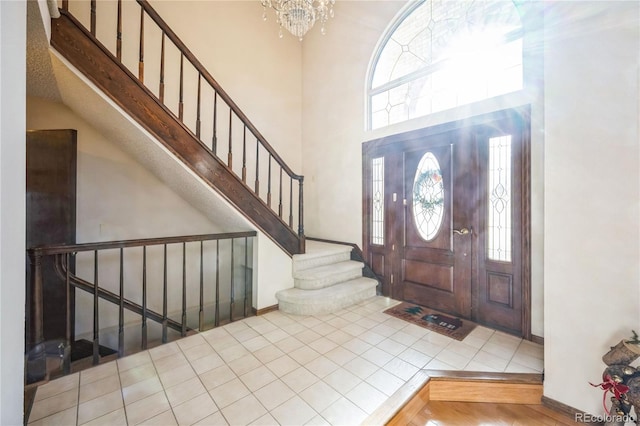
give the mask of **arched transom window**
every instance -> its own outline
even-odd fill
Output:
[[[523,30],[517,8],[511,0],[423,0],[413,5],[390,27],[374,57],[373,67],[369,75],[368,99],[369,103],[369,127],[374,129],[508,93],[521,90],[523,86],[522,45]]]

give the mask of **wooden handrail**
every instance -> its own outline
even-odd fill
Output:
[[[71,245],[55,245],[39,246],[28,249],[28,253],[33,253],[40,256],[92,251],[99,250],[136,247],[155,245],[173,244],[187,242],[218,240],[252,237],[257,235],[257,231],[245,231],[247,232],[224,233],[183,236],[127,240],[77,244]]]
[[[75,287],[83,290],[89,293],[94,294],[95,285],[70,273],[70,283]],[[118,295],[108,290],[98,287],[98,296],[103,299],[111,303],[119,305],[120,299]],[[122,300],[124,308],[133,312],[139,315],[143,314],[144,307],[127,299]],[[57,255],[55,265],[57,271],[60,276],[65,277],[68,271],[64,261],[65,256],[61,255]],[[146,308],[146,317],[160,324],[163,324],[163,315]],[[178,322],[167,318],[168,327],[177,331],[181,331],[182,325]]]
[[[306,239],[311,241],[315,241],[324,243],[342,245],[346,245],[352,247],[352,249],[359,257],[364,258],[363,252],[359,246],[357,244],[353,243],[334,240],[328,239],[319,238],[315,237],[307,236]]]

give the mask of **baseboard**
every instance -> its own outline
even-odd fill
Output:
[[[258,316],[263,315],[270,312],[278,310],[278,304],[270,306],[260,309],[258,309],[252,308],[252,311],[255,316]]]
[[[542,405],[567,417],[573,419],[577,422],[592,425],[604,425],[604,421],[596,417],[577,409],[545,396],[542,396]]]
[[[533,335],[531,337],[531,341],[534,343],[542,345],[544,345],[544,338],[539,336]]]

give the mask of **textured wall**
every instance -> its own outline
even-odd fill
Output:
[[[546,7],[545,80],[545,249],[545,377],[544,392],[546,396],[593,414],[603,414],[601,391],[590,387],[589,381],[598,383],[605,366],[600,357],[621,339],[630,337],[632,329],[640,329],[640,156],[638,96],[640,38],[639,3],[621,1],[599,2],[559,2],[548,2]]]

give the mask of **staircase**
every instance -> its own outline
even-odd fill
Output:
[[[294,288],[278,292],[279,308],[285,312],[303,315],[323,314],[333,312],[376,295],[377,280],[363,277],[363,263],[350,260],[352,247],[313,241],[307,248],[304,230],[303,177],[292,170],[180,39],[146,0],[127,2],[116,0],[116,8],[103,7],[109,2],[85,1],[73,2],[73,8],[90,21],[84,24],[69,11],[69,0],[61,0],[60,17],[51,21],[51,45],[67,66],[86,80],[86,85],[110,100],[114,111],[133,120],[163,148],[163,152],[188,170],[198,182],[217,192],[293,259]],[[58,273],[64,280],[67,300],[76,288],[93,295],[93,339],[88,344],[92,364],[98,364],[104,356],[101,350],[101,328],[109,322],[99,319],[99,308],[107,301],[117,319],[119,357],[125,353],[125,310],[140,316],[140,349],[148,348],[152,322],[160,325],[165,343],[171,330],[183,336],[208,324],[216,325],[250,315],[252,297],[251,276],[245,273],[241,293],[232,275],[229,290],[220,295],[216,262],[215,290],[208,289],[208,295],[215,294],[215,300],[205,300],[203,241],[222,239],[221,234],[93,243],[69,246],[45,246],[32,248],[29,253],[32,271],[28,289],[27,360],[28,382],[33,383],[47,378],[43,306],[50,301],[43,299],[42,258],[55,255]],[[124,298],[123,252],[133,247],[142,247],[140,297],[135,300]],[[146,287],[146,245],[164,245],[164,276],[161,288]],[[186,243],[200,243],[200,279],[198,288],[187,288]],[[182,283],[171,284],[167,276],[166,245],[182,244]],[[120,250],[119,265],[113,267],[119,276],[98,282],[98,250]],[[71,371],[71,346],[75,331],[70,309],[65,319],[63,366],[65,374]],[[92,253],[93,278],[77,278],[72,272],[76,254],[81,252]],[[189,318],[186,299],[199,292],[198,321]],[[128,66],[122,61],[123,51],[139,51],[137,66]],[[234,271],[233,238],[254,238],[254,231],[243,235],[225,234],[224,238],[231,239],[231,271]],[[117,40],[99,39],[101,25],[110,25]],[[168,306],[168,296],[176,287],[180,288],[180,306]],[[158,62],[145,61],[145,45],[147,54],[152,47],[157,49]],[[215,305],[214,319],[205,319],[208,305]],[[134,19],[140,26],[132,29],[122,23],[131,21],[131,11]],[[153,306],[153,298],[162,293],[163,305]],[[195,92],[185,96],[185,87],[195,88]],[[179,318],[170,318],[172,309],[180,313]],[[245,265],[250,265],[245,251]],[[216,261],[220,249],[216,246]]]
[[[146,0],[131,2],[117,1],[117,9],[106,7],[107,2],[94,1],[73,2],[73,9],[81,12],[78,16],[91,16],[87,26],[69,11],[69,1],[62,1],[61,17],[51,20],[51,46],[76,70],[151,135],[201,182],[215,191],[289,255],[304,253],[303,176],[295,173],[175,33]],[[137,66],[130,67],[121,60],[125,51],[140,51]],[[105,39],[96,28],[111,28],[119,36],[113,50],[113,40]],[[123,22],[140,19],[139,27],[123,30]],[[145,45],[147,57],[157,55],[158,61],[145,60]]]
[[[360,302],[376,295],[377,281],[371,278],[362,277],[364,263],[350,260],[352,247],[345,245],[331,244],[313,241],[306,241],[306,254],[298,254],[293,256],[293,266],[294,288],[280,291],[276,295],[279,302],[279,310],[287,313],[299,315],[319,315],[331,313],[343,308]]]

